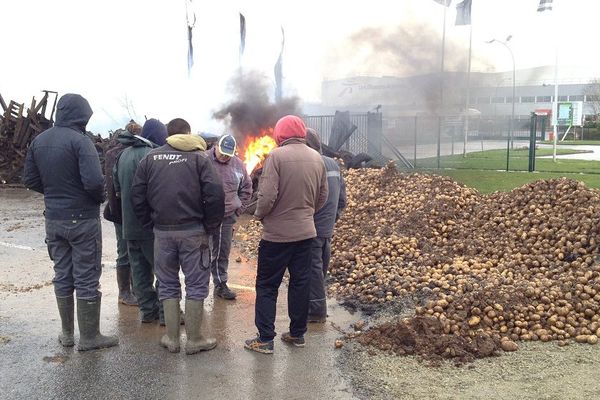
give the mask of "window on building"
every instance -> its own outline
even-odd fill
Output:
[[[503,97],[492,97],[492,103],[503,103],[505,102],[505,98]]]
[[[490,97],[477,97],[476,103],[479,104],[490,104]]]
[[[563,102],[568,101],[568,96],[558,96],[558,101]]]
[[[596,102],[600,101],[600,96],[598,95],[586,95],[586,101],[591,102]]]
[[[513,101],[513,97],[506,97],[506,103],[512,103]],[[518,102],[519,101],[519,97],[517,97],[519,96],[515,97],[515,102]]]
[[[569,101],[584,101],[584,95],[570,95],[569,97]]]
[[[522,96],[521,99],[521,103],[534,103],[535,101],[535,96]]]
[[[552,96],[537,96],[536,102],[537,101],[539,103],[548,103],[552,102]]]

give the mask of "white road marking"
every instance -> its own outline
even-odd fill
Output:
[[[255,292],[255,288],[253,287],[251,287],[240,285],[229,283],[227,285],[232,288],[237,289],[250,291]]]
[[[34,249],[34,248],[27,246],[13,244],[1,241],[0,240],[0,245],[7,247],[20,249],[25,250],[33,251]]]

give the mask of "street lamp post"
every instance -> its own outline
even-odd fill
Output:
[[[511,56],[512,64],[512,103],[511,118],[509,122],[509,130],[507,144],[507,155],[506,170],[509,171],[510,145],[512,141],[513,128],[515,107],[515,61],[513,53],[507,43],[513,37],[509,35],[505,41],[495,39],[485,42],[488,43],[492,43],[496,42],[504,46],[509,52]]]

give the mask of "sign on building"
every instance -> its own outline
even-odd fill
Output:
[[[553,105],[552,120],[552,124],[560,126],[582,126],[583,122],[583,101],[574,101],[572,102],[561,102],[555,103],[559,109],[556,112]]]

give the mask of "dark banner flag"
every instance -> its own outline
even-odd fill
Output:
[[[196,18],[195,14],[192,10],[190,18],[190,11],[188,8],[188,2],[186,2],[186,15],[187,27],[188,39],[187,37],[188,43],[188,55],[187,59],[188,71],[188,75],[192,74],[190,73],[193,66],[194,61],[193,60],[193,50],[192,35],[192,31],[194,27],[196,22]],[[189,1],[189,8],[193,10],[193,7],[190,0]]]
[[[456,20],[455,25],[471,25],[471,10],[472,0],[465,0],[456,6],[457,10]]]
[[[284,31],[283,27],[281,27],[282,36],[282,40],[280,53],[277,61],[274,68],[274,73],[276,86],[275,91],[275,101],[278,102],[281,100],[282,96],[282,59],[284,47],[285,40]]]
[[[245,17],[240,13],[239,15],[240,19],[240,55],[243,55],[245,49],[246,31],[246,24]]]
[[[537,10],[539,12],[547,11],[551,11],[552,9],[552,4],[553,0],[540,0]]]

